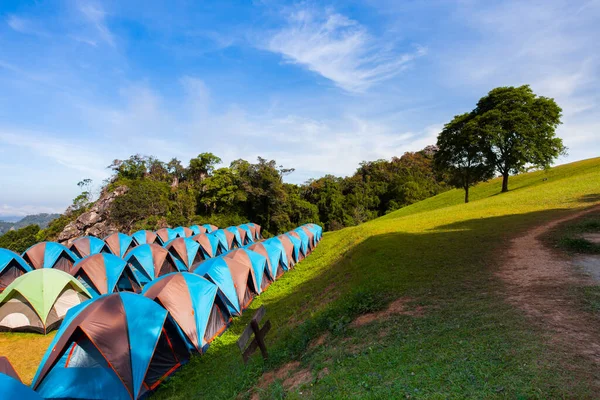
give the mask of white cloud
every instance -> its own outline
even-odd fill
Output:
[[[33,214],[44,213],[62,213],[64,210],[64,208],[60,208],[50,207],[35,205],[28,205],[26,204],[18,206],[15,206],[7,204],[0,204],[0,220],[4,217],[22,217]]]
[[[106,18],[107,14],[100,4],[81,0],[78,4],[78,9],[94,27],[101,39],[111,46],[115,47],[115,41],[113,35],[106,24]],[[86,40],[87,44],[95,43],[93,40]]]
[[[326,11],[324,16],[310,9],[302,9],[288,15],[288,22],[286,26],[272,35],[262,46],[269,51],[282,55],[287,62],[298,64],[332,81],[338,86],[349,92],[363,92],[376,83],[389,79],[404,70],[415,59],[426,54],[426,48],[418,46],[411,52],[399,53],[369,33],[367,29],[359,23],[340,14]]]

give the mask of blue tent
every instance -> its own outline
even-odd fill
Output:
[[[220,229],[216,226],[211,224],[203,224],[202,227],[206,228],[208,233],[210,233],[218,229]]]
[[[214,231],[209,234],[215,236],[219,241],[222,247],[227,251],[232,250],[235,246],[237,242],[235,238],[235,234],[229,231],[220,229]]]
[[[292,231],[284,234],[284,236],[288,237],[293,244],[294,247],[295,255],[297,262],[301,261],[305,256],[306,254],[306,249],[305,245],[300,238],[298,234]]]
[[[265,240],[261,242],[261,243],[270,245],[279,249],[282,253],[283,260],[285,267],[286,271],[292,268],[296,262],[293,255],[294,251],[294,247],[290,239],[286,236],[285,238],[288,242],[292,248],[291,255],[286,251],[286,248],[282,242],[282,238],[278,237],[273,237]]]
[[[171,230],[176,237],[187,238],[185,237],[190,237],[194,235],[194,231],[187,227],[178,226],[180,227],[172,228]]]
[[[193,232],[193,235],[196,235],[204,233],[208,233],[208,229],[206,227],[197,225],[193,225],[188,228]]]
[[[63,245],[55,242],[41,242],[32,246],[23,253],[23,260],[36,269],[47,268],[55,268],[71,274],[75,262],[79,259],[73,252]]]
[[[246,232],[246,236],[248,240],[248,243],[251,243],[255,241],[256,239],[252,229],[250,228],[249,224],[242,224],[238,226],[238,227],[242,229]]]
[[[309,237],[303,229],[299,228],[296,229],[291,232],[296,232],[300,237],[302,244],[301,248],[305,256],[307,256],[310,252],[313,246],[311,242]]]
[[[119,257],[123,258],[128,251],[135,247],[136,243],[134,242],[132,237],[123,233],[118,232],[110,235],[104,238],[104,240],[110,249],[113,254]]]
[[[225,228],[225,230],[230,232],[234,234],[235,240],[237,244],[237,247],[241,247],[245,245],[247,242],[246,238],[245,233],[242,229],[236,226],[233,226]],[[244,236],[241,236],[243,232]],[[230,249],[231,251],[231,247],[230,245]]]
[[[215,235],[208,233],[204,233],[193,236],[191,239],[197,242],[200,246],[206,258],[212,258],[217,256],[228,251],[226,247],[224,247],[219,239]]]
[[[146,297],[131,293],[117,293],[99,297],[81,304],[69,310],[62,325],[44,356],[34,378],[32,386],[43,398],[84,399],[138,399],[154,389],[189,359],[189,354],[181,331],[165,309]]]
[[[269,268],[269,275],[272,280],[276,279],[289,269],[287,259],[281,243],[276,239],[279,245],[275,244],[273,241],[269,242],[266,241],[254,243],[246,248],[267,257]]]
[[[131,266],[124,260],[112,254],[100,253],[85,258],[75,263],[73,276],[81,282],[84,287],[95,297],[116,292],[127,291],[136,292],[140,290],[141,285],[137,279]]]
[[[241,248],[229,252],[224,255],[225,258],[230,258],[246,265],[250,266],[253,270],[256,281],[259,285],[257,285],[257,293],[260,294],[263,290],[267,288],[274,279],[271,279],[269,267],[269,263],[266,257],[258,253],[246,248]]]
[[[30,388],[16,379],[7,375],[0,373],[0,399],[4,399],[33,400],[44,400],[41,396]]]
[[[248,306],[257,292],[256,288],[258,285],[254,276],[254,271],[250,266],[242,264],[237,261],[230,258],[220,257],[207,260],[198,266],[191,272],[204,277],[217,285],[223,294],[228,311],[230,315],[241,315],[242,311]]]
[[[322,229],[320,226],[311,223],[309,224],[302,225],[305,227],[311,232],[313,233],[315,240],[315,245],[321,240],[322,234]]]
[[[185,265],[175,258],[164,248],[155,244],[145,244],[134,248],[125,256],[125,260],[133,267],[136,278],[140,284],[144,285],[158,277],[173,272],[186,271]]]
[[[98,238],[91,236],[85,236],[74,240],[69,249],[74,253],[80,258],[99,253],[103,252],[108,253],[112,253],[110,249],[106,243],[102,240]]]
[[[195,265],[203,261],[208,257],[201,247],[200,244],[191,238],[185,238],[179,237],[168,242],[163,247],[168,250],[171,255],[184,264],[186,270],[190,270]]]
[[[0,248],[0,293],[17,278],[26,273],[34,269],[24,261],[19,254],[16,253],[7,249]]]
[[[169,274],[153,281],[144,288],[143,295],[157,302],[169,312],[184,334],[190,351],[204,352],[210,342],[225,330],[230,319],[223,297],[222,293],[215,284],[196,274],[183,272]]]
[[[153,231],[147,230],[140,230],[130,235],[134,241],[136,245],[149,244],[162,244],[161,240]]]

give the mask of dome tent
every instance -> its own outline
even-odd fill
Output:
[[[208,233],[209,233],[213,232],[219,229],[217,226],[210,224],[203,224],[202,227],[206,228]]]
[[[271,280],[274,280],[281,276],[284,272],[288,270],[287,261],[284,252],[283,247],[277,246],[272,242],[261,242],[255,243],[247,247],[247,249],[262,255],[267,258],[269,273]]]
[[[291,231],[287,234],[293,235],[299,239],[301,240],[301,250],[303,253],[305,258],[308,254],[309,254],[312,249],[312,244],[311,246],[310,238],[306,233],[305,231],[299,228],[296,229]]]
[[[257,293],[259,294],[269,286],[274,279],[271,278],[269,269],[269,265],[266,257],[258,253],[246,248],[242,248],[231,251],[224,255],[225,258],[230,258],[250,267],[253,270],[256,282],[260,284],[257,287]]]
[[[293,244],[297,261],[298,262],[304,259],[306,255],[306,244],[301,240],[300,235],[296,232],[292,231],[285,234],[281,236],[287,236]]]
[[[224,302],[220,297],[222,293],[215,284],[198,275],[187,272],[169,274],[161,277],[146,285],[142,294],[155,301],[167,310],[181,329],[187,340],[190,351],[203,352],[211,341],[225,330],[230,317]]]
[[[254,275],[254,271],[251,267],[230,258],[218,257],[206,261],[196,267],[192,272],[196,274],[204,277],[217,285],[223,294],[230,314],[239,316],[245,308],[247,308],[257,293],[257,282]]]
[[[193,235],[196,235],[206,233],[208,232],[208,229],[206,227],[197,225],[193,225],[188,228],[193,232]]]
[[[299,247],[297,247],[291,237],[285,234],[273,238],[265,240],[268,242],[273,241],[276,243],[279,242],[284,249],[288,262],[288,267],[291,268],[299,261]],[[299,239],[298,242],[299,245]]]
[[[250,229],[252,232],[254,236],[254,240],[257,241],[262,239],[262,235],[261,233],[262,227],[259,225],[251,222],[246,224]]]
[[[175,258],[164,248],[155,244],[147,244],[136,247],[126,254],[125,259],[133,268],[135,276],[140,284],[144,285],[158,277],[173,272],[186,271],[185,265]]]
[[[171,229],[169,228],[160,228],[162,229],[158,229],[155,233],[159,238],[162,244],[166,243],[171,240],[177,237],[176,233]]]
[[[160,383],[188,361],[189,354],[180,330],[166,310],[146,297],[131,293],[117,293],[103,296],[75,307],[68,313],[63,324],[43,357],[31,386],[44,398],[95,399],[139,399],[155,389]]]
[[[232,226],[225,229],[225,230],[230,232],[234,234],[236,242],[237,242],[237,247],[242,247],[248,244],[249,240],[247,236],[247,232],[243,229],[236,226]]]
[[[98,238],[91,236],[87,236],[76,239],[69,248],[69,249],[80,258],[82,258],[90,255],[97,254],[102,252],[112,254],[112,252],[108,245],[102,240]]]
[[[32,271],[15,280],[0,296],[0,331],[26,331],[46,334],[60,324],[68,309],[90,298],[89,292],[72,276],[62,271],[55,269],[41,269]]]
[[[195,265],[201,263],[206,257],[199,243],[190,238],[185,238],[179,237],[166,243],[163,247],[169,251],[169,253],[185,265],[186,269],[189,270]]]
[[[199,234],[192,237],[192,240],[196,241],[199,244],[206,256],[205,258],[212,258],[217,256],[227,251],[227,250],[222,244],[216,236],[209,234],[203,233],[205,234]]]
[[[162,241],[154,232],[147,230],[139,230],[131,235],[132,238],[136,245],[149,244],[157,244],[162,245]]]
[[[209,234],[216,237],[220,242],[223,247],[228,251],[233,249],[239,247],[235,234],[227,230],[221,229],[217,229]]]
[[[24,261],[19,254],[7,249],[0,248],[0,293],[16,279],[26,273],[34,269]]]
[[[124,291],[139,292],[141,286],[137,279],[131,266],[124,260],[114,255],[110,254],[100,253],[85,258],[79,261],[75,265],[75,271],[72,275],[95,297],[105,294]]]
[[[58,269],[71,274],[74,263],[79,259],[71,250],[61,244],[53,242],[41,242],[32,246],[23,253],[23,259],[31,266],[35,269],[50,268]]]
[[[104,240],[110,249],[113,254],[119,257],[123,258],[126,253],[130,250],[135,247],[135,243],[132,238],[132,237],[123,233],[118,232],[107,236]]]
[[[193,230],[187,227],[180,227],[182,226],[171,229],[173,230],[171,231],[178,237],[184,238],[193,236],[194,234]]]

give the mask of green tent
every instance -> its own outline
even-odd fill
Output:
[[[59,326],[68,309],[92,297],[80,282],[69,274],[57,269],[39,269],[27,273],[18,278],[0,294],[0,331],[31,331],[45,334]]]

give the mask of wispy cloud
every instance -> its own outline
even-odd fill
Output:
[[[282,55],[287,62],[301,65],[312,71],[317,73],[330,80],[343,89],[350,92],[363,92],[376,83],[387,80],[403,71],[413,60],[426,54],[426,48],[417,45],[411,52],[401,53],[370,34],[363,25],[343,15],[329,11],[318,13],[310,9],[303,9],[287,15],[287,25],[273,34],[263,45],[265,49]]]
[[[29,19],[21,17],[14,15],[9,15],[6,20],[7,25],[12,29],[17,32],[24,34],[31,35],[44,36],[48,36],[48,33],[44,31],[37,26],[35,22]]]
[[[62,213],[64,210],[64,208],[56,207],[51,207],[36,205],[31,205],[25,204],[17,206],[6,204],[0,204],[0,220],[4,217],[22,217],[33,214],[42,213]]]
[[[107,26],[106,19],[107,14],[100,4],[82,0],[78,4],[78,9],[88,21],[92,24],[102,40],[111,46],[115,47],[115,40],[113,35]],[[95,42],[91,40],[86,40],[85,43],[91,44]]]

